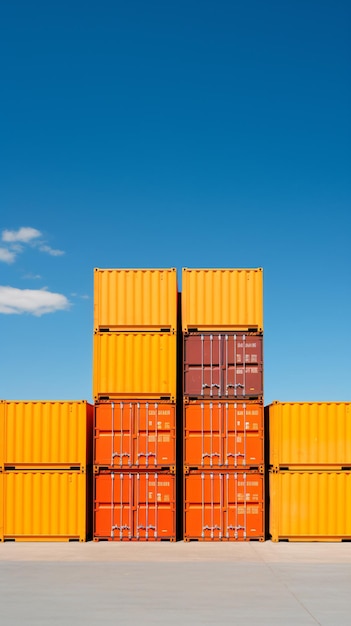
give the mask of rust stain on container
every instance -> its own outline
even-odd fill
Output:
[[[184,335],[184,395],[196,398],[225,398],[232,399],[257,398],[263,395],[263,338],[261,334],[236,332],[230,333],[201,333],[195,332]]]
[[[251,402],[219,402],[196,401],[184,405],[184,465],[195,468],[233,469],[237,468],[262,470],[264,462],[264,451],[263,404]]]
[[[93,394],[95,401],[106,399],[112,400],[119,399],[163,399],[172,402],[176,399],[176,334],[172,333],[140,333],[94,333],[93,377]]]
[[[0,409],[0,468],[5,470],[9,467],[18,469],[43,468],[69,469],[73,467],[82,471],[88,466],[92,464],[93,405],[85,401],[2,401]]]
[[[350,499],[351,487],[351,472],[328,471],[328,467],[318,471],[273,471],[269,472],[270,486],[270,534],[273,541],[285,540],[294,541],[338,541],[351,539],[351,503]]]
[[[219,541],[229,541],[264,540],[264,476],[257,472],[192,472],[184,477],[184,495],[185,501],[184,524],[184,540]]]
[[[176,462],[176,405],[164,402],[150,402],[134,401],[124,401],[97,403],[95,407],[94,448],[94,463],[112,469],[160,469],[166,466],[174,466]]]
[[[340,469],[347,466],[351,471],[351,403],[337,402],[275,402],[265,407],[266,420],[269,427],[270,464],[273,468],[306,469],[322,466],[331,469]]]
[[[253,330],[263,332],[263,272],[262,268],[247,269],[243,268],[221,269],[196,269],[182,268],[182,324],[183,332],[187,332],[192,329],[201,330]]]
[[[176,540],[176,515],[175,476],[168,473],[150,472],[137,473],[127,472],[102,472],[94,476],[94,489],[95,495],[93,536],[95,541],[103,540],[120,541],[128,540],[145,541]]]
[[[0,474],[0,486],[2,482],[2,494],[0,498],[2,505],[2,517],[0,521],[0,540],[31,541],[86,541],[88,535],[89,521],[87,514],[88,492],[88,474],[80,472],[58,471],[26,471],[8,471]]]
[[[105,269],[95,268],[94,273],[94,328],[96,332],[102,330],[120,331],[125,330],[159,330],[176,331],[177,323],[177,276],[175,268],[163,269]]]

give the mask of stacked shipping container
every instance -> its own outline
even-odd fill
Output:
[[[264,540],[264,467],[263,350],[263,286],[262,269],[184,269],[182,275],[183,386],[184,399],[183,428],[184,488],[184,540]]]
[[[176,540],[176,396],[177,312],[178,296],[176,270],[171,269],[95,269],[94,282],[94,306],[93,391],[95,406],[94,431],[94,501],[93,532],[94,540]]]
[[[1,401],[0,406],[0,541],[85,541],[91,535],[90,518],[92,487],[92,440],[93,406],[85,401]]]
[[[351,487],[351,403],[275,402],[265,407],[267,425],[269,429],[270,535],[273,541],[285,540],[294,541],[332,541],[351,540],[351,505],[349,496]]]

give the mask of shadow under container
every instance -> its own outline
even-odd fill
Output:
[[[184,441],[183,445],[185,470],[195,469],[234,470],[238,469],[264,472],[264,408],[262,402],[240,401],[236,402],[214,401],[191,401],[184,404]]]
[[[220,472],[190,471],[184,478],[184,541],[265,541],[265,530],[264,475],[254,472]]]
[[[279,470],[298,470],[321,467],[338,470],[351,470],[351,403],[339,402],[280,402],[276,401],[265,407],[266,424],[269,431],[269,464],[272,469]]]
[[[177,273],[175,268],[163,269],[106,269],[94,268],[94,331],[152,331],[177,332],[177,304],[178,298]]]
[[[176,405],[167,402],[124,400],[126,401],[106,402],[96,403],[95,408],[94,431],[94,465],[101,469],[120,470],[136,469],[149,471],[154,470],[175,470],[176,460]]]
[[[5,470],[45,469],[76,470],[83,472],[92,467],[93,455],[93,418],[94,406],[85,401],[6,401],[0,402],[0,469]]]
[[[185,397],[204,399],[252,399],[263,398],[263,334],[240,332],[226,332],[220,333],[212,332],[190,332],[183,335],[184,373],[183,385]]]
[[[87,473],[75,471],[35,470],[0,472],[0,541],[7,541],[49,542],[70,541],[78,541],[83,542],[90,538],[92,529],[91,518],[91,508],[92,504],[90,487],[91,475],[91,470]]]
[[[175,403],[176,391],[177,344],[175,333],[154,333],[150,332],[128,333],[108,333],[100,332],[94,334],[93,349],[93,391],[94,401],[125,399],[165,400]]]
[[[176,541],[176,476],[167,472],[137,472],[99,471],[94,477],[94,508],[93,537],[94,541]]]
[[[351,541],[351,472],[346,471],[340,472],[320,468],[314,471],[269,471],[270,511],[269,531],[272,541],[319,541],[323,542],[342,541]]]
[[[182,268],[182,330],[186,333],[192,330],[205,330],[222,331],[237,330],[263,332],[263,268],[232,268],[200,269]]]

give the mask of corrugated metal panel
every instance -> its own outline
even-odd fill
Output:
[[[258,473],[250,472],[194,472],[185,476],[184,485],[185,510],[184,515],[184,540],[196,539],[206,541],[226,541],[264,540],[265,536],[264,525],[264,476]]]
[[[110,469],[157,469],[175,466],[176,460],[176,405],[164,402],[125,401],[98,403],[95,406],[94,446],[94,465],[105,466]]]
[[[103,269],[95,268],[94,273],[94,328],[96,332],[102,329],[113,330],[154,330],[163,329],[169,331],[176,331],[177,325],[177,276],[175,268],[165,269]]]
[[[199,401],[184,405],[184,462],[187,467],[197,468],[236,469],[234,468],[263,470],[264,459],[263,432],[263,403],[244,402],[204,402]]]
[[[182,323],[183,331],[187,332],[192,329],[203,330],[254,330],[262,332],[263,328],[263,268],[245,269],[193,269],[183,268],[182,275]]]
[[[3,467],[5,451],[5,405],[4,401],[0,400],[0,472]]]
[[[102,399],[130,398],[142,399],[164,399],[173,402],[176,396],[176,334],[150,333],[143,333],[94,333],[93,381],[93,395],[95,400]]]
[[[351,469],[351,403],[317,403],[284,403],[276,402],[265,408],[269,423],[270,463],[275,469],[281,467],[298,469],[321,466],[338,469],[347,466]]]
[[[66,468],[74,467],[76,469],[83,470],[92,463],[93,406],[85,401],[4,401],[3,406],[2,428],[3,442],[0,449],[1,454],[0,465],[4,470],[8,467],[17,468],[43,467]]]
[[[0,540],[35,541],[61,541],[74,540],[85,541],[87,537],[87,474],[79,472],[31,471],[11,471],[2,474],[3,488],[3,529],[0,524]]]
[[[297,471],[281,472],[270,472],[270,532],[273,542],[286,539],[293,541],[311,540],[316,541],[336,541],[344,539],[351,540],[351,472],[331,472],[326,470],[309,472]]]
[[[184,334],[184,394],[191,397],[209,399],[214,398],[245,399],[261,397],[263,393],[263,336],[256,333],[244,333],[239,331],[230,333],[209,332]]]
[[[94,477],[94,491],[95,495],[93,540],[110,540],[119,541],[128,540],[151,541],[168,540],[175,541],[176,535],[175,476],[168,473],[151,472],[133,473],[123,472],[102,472]]]

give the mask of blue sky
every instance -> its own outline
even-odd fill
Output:
[[[351,154],[351,4],[340,0],[250,1],[148,1],[52,2],[11,0],[0,7],[1,98],[0,135],[0,312],[1,332],[0,399],[92,399],[93,267],[177,267],[181,290],[181,267],[264,267],[264,401],[351,401],[351,253]]]

